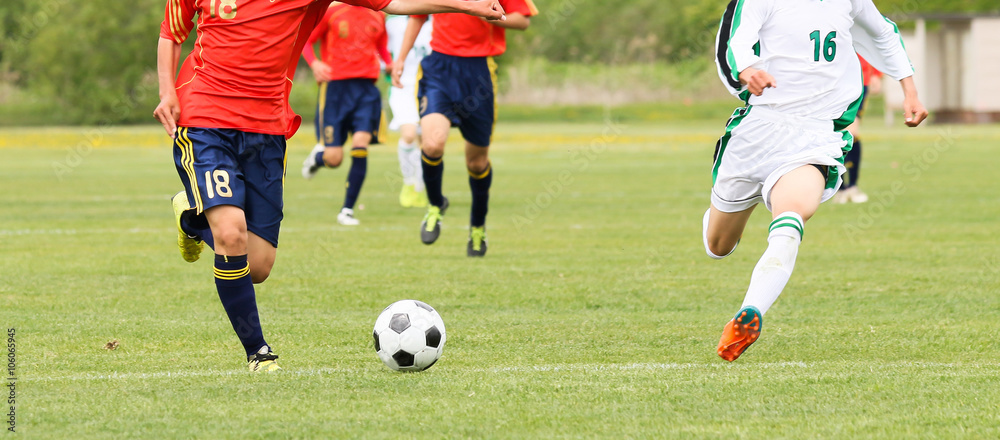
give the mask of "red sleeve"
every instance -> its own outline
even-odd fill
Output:
[[[327,9],[319,22],[310,34],[302,51],[302,55],[310,66],[316,59],[314,45],[327,31],[329,27],[329,19],[332,14],[332,9]]]
[[[349,5],[362,7],[378,11],[382,10],[390,4],[392,0],[341,0],[341,2]]]
[[[500,0],[501,5],[507,14],[514,13],[519,13],[528,17],[538,15],[539,11],[535,6],[532,0]]]
[[[393,60],[390,52],[388,49],[388,38],[386,30],[383,21],[380,34],[377,40],[377,46],[378,52],[380,56],[384,63],[388,66],[392,64]]]
[[[161,24],[160,33],[161,38],[169,39],[178,44],[182,44],[188,37],[193,27],[193,21],[197,11],[194,4],[194,0],[167,0],[164,20]]]

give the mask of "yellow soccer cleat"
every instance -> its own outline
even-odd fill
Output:
[[[204,242],[188,235],[181,226],[181,216],[186,211],[192,209],[189,203],[185,192],[181,191],[172,198],[172,205],[175,217],[175,221],[178,231],[178,244],[179,250],[183,259],[188,262],[194,262],[198,260],[204,247]]]
[[[416,206],[416,201],[417,195],[414,185],[404,185],[399,195],[399,202],[402,207],[407,208]]]
[[[269,347],[265,345],[256,353],[248,358],[248,369],[252,372],[262,372],[269,373],[283,370],[277,363],[276,360],[279,357],[273,353]]]

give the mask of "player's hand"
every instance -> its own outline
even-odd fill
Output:
[[[401,76],[403,72],[405,59],[398,59],[394,60],[390,67],[390,73],[393,86],[397,88],[403,88],[401,81]]]
[[[748,67],[741,72],[739,76],[740,81],[748,86],[748,90],[755,96],[761,96],[765,88],[777,88],[776,80],[768,72],[750,67]]]
[[[506,20],[505,11],[498,0],[481,0],[479,1],[471,1],[467,2],[469,7],[467,14],[484,18],[484,19],[496,21]]]
[[[154,111],[153,115],[163,126],[172,139],[176,136],[177,124],[180,113],[180,105],[176,93],[172,93],[160,99],[161,101]]]
[[[905,124],[910,127],[915,127],[917,126],[928,117],[929,113],[916,96],[906,97],[903,103],[904,116]]]
[[[327,82],[331,81],[333,74],[333,69],[329,65],[324,62],[320,60],[315,60],[310,66],[313,72],[315,78],[317,82]]]

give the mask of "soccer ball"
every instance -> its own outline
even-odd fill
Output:
[[[373,333],[375,351],[385,365],[396,371],[422,371],[431,367],[441,356],[446,339],[445,327],[442,319],[436,310],[427,304],[416,300],[403,300],[394,303],[384,309],[375,322]]]

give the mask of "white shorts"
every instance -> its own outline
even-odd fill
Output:
[[[389,99],[389,104],[393,117],[389,125],[389,130],[398,131],[402,125],[406,125],[410,124],[415,125],[419,124],[420,119],[417,102],[415,86],[404,86],[402,89],[393,87],[390,88]]]
[[[770,193],[779,178],[799,167],[810,165],[823,166],[827,171],[827,183],[822,198],[822,202],[832,198],[842,182],[842,176],[846,169],[843,164],[844,156],[853,144],[853,138],[845,131],[834,131],[832,120],[822,120],[784,114],[763,106],[749,106],[735,111],[727,126],[727,132],[719,141],[713,166],[713,184],[711,200],[712,205],[722,212],[741,212],[761,202],[771,211]]]

